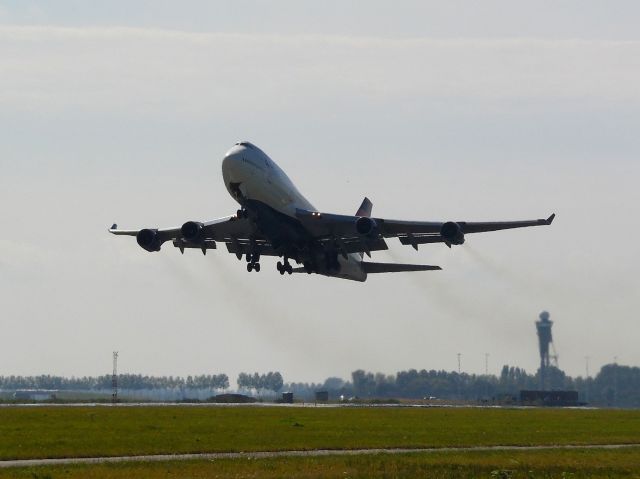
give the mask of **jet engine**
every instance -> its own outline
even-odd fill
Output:
[[[442,225],[440,234],[447,244],[452,245],[462,245],[465,241],[464,234],[459,224],[454,222],[447,222]]]
[[[198,243],[202,238],[203,223],[192,221],[188,221],[182,225],[181,230],[181,234],[183,238],[187,241],[193,243]]]
[[[161,246],[162,242],[159,237],[157,229],[142,229],[137,233],[136,238],[138,245],[147,251],[150,252],[160,251]]]
[[[377,225],[376,221],[371,218],[367,217],[360,217],[356,220],[355,227],[356,225],[356,230],[360,235],[364,236],[368,236],[373,234],[377,229]]]

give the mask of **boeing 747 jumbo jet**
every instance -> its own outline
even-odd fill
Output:
[[[419,245],[430,243],[444,243],[448,246],[464,244],[466,234],[552,224],[555,214],[545,219],[505,222],[475,222],[453,221],[442,222],[402,221],[371,217],[372,202],[366,197],[354,216],[321,213],[305,199],[284,172],[260,148],[246,141],[236,143],[222,160],[222,174],[227,191],[241,205],[235,215],[209,221],[188,221],[179,227],[161,229],[151,228],[131,230],[120,230],[115,223],[108,231],[113,234],[135,236],[139,246],[149,252],[159,251],[164,242],[170,241],[183,253],[187,248],[201,249],[203,254],[223,243],[239,260],[245,257],[247,271],[260,271],[260,259],[264,256],[276,256],[283,259],[276,264],[281,275],[304,272],[364,282],[368,274],[393,272],[439,270],[439,266],[371,262],[364,260],[364,254],[371,258],[371,252],[388,249],[385,239],[397,237],[402,245],[409,245],[418,250]],[[292,267],[290,260],[302,266]]]

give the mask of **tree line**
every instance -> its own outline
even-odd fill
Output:
[[[117,378],[118,382],[118,388],[131,390],[188,389],[229,389],[229,377],[225,374],[199,375],[183,377],[175,376],[152,376],[137,374],[119,374]],[[0,376],[0,389],[45,389],[68,390],[103,390],[112,388],[112,375],[73,377],[69,378],[60,376],[45,375],[31,376]]]
[[[258,392],[264,390],[275,392],[281,391],[284,385],[283,378],[280,372],[270,372],[263,374],[255,373],[251,374],[242,372],[238,375],[237,382],[238,388],[241,390],[252,390]]]
[[[431,398],[476,401],[505,399],[518,396],[520,390],[533,390],[540,389],[541,382],[540,373],[530,374],[523,369],[506,365],[502,369],[500,375],[481,375],[433,370],[420,370],[412,369],[398,372],[393,375],[355,370],[351,375],[351,381],[345,381],[339,378],[329,378],[323,383],[285,383],[284,388],[303,398],[312,399],[316,391],[325,390],[333,398],[397,398],[416,399]],[[611,406],[640,408],[640,368],[610,364],[603,366],[596,376],[587,378],[582,377],[572,378],[568,376],[560,369],[552,367],[547,369],[544,380],[544,389],[563,390],[577,390],[581,401],[596,406]]]
[[[255,373],[239,373],[237,380],[239,392],[254,393],[289,391],[299,398],[312,399],[317,391],[328,391],[331,398],[397,398],[418,399],[434,397],[439,399],[482,400],[500,399],[506,396],[517,396],[521,389],[539,389],[541,384],[540,371],[531,374],[520,368],[505,365],[499,375],[482,375],[422,369],[401,371],[391,375],[357,370],[352,373],[349,381],[336,377],[329,377],[323,383],[284,382],[281,372]],[[594,377],[569,377],[560,369],[551,367],[546,370],[544,389],[578,390],[581,401],[597,406],[640,407],[640,368],[609,364],[604,366]],[[118,388],[128,390],[179,390],[200,389],[223,390],[230,388],[228,375],[223,374],[187,376],[152,376],[121,373],[118,377]],[[109,390],[112,385],[112,375],[91,377],[69,378],[59,376],[41,375],[37,376],[0,376],[0,390],[26,389],[89,390]]]

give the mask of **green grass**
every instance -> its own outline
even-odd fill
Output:
[[[502,479],[513,478],[640,478],[640,448],[619,450],[606,450],[512,451],[435,453],[414,453],[397,455],[381,454],[370,456],[334,456],[317,458],[303,457],[268,459],[225,459],[209,461],[172,461],[156,463],[131,463],[42,467],[0,470],[0,478],[33,479],[90,479],[94,478],[117,479],[133,478],[142,479],[175,478],[280,478],[284,477],[308,479],[329,477],[352,478],[490,478]]]
[[[423,447],[505,445],[589,444],[640,443],[640,411],[618,410],[515,409],[454,409],[380,408],[190,407],[104,407],[87,407],[0,408],[0,459],[105,456],[176,453],[334,448]]]

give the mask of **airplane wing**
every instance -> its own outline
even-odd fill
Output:
[[[450,221],[442,222],[410,221],[331,214],[302,210],[298,210],[296,215],[306,228],[316,236],[341,243],[348,244],[358,241],[362,247],[361,252],[367,252],[366,246],[368,242],[377,241],[378,247],[374,249],[387,249],[386,244],[382,248],[380,242],[384,242],[384,238],[390,238],[397,237],[403,245],[410,245],[416,249],[422,244],[443,242],[449,246],[464,243],[466,234],[535,226],[550,225],[555,217],[555,213],[545,219],[498,222],[482,222]]]
[[[189,248],[201,249],[206,255],[206,249],[216,249],[216,242],[224,242],[230,252],[234,253],[239,257],[250,250],[262,254],[275,254],[269,243],[260,235],[255,226],[250,220],[234,215],[205,222],[190,221],[179,227],[158,229],[148,228],[133,230],[120,230],[115,223],[108,231],[115,235],[124,235],[135,236],[139,245],[147,251],[159,251],[162,244],[168,241],[172,241],[174,246],[182,251]]]
[[[550,225],[555,217],[555,213],[546,219],[499,222],[476,222],[458,221],[436,222],[396,220],[366,216],[370,212],[371,204],[367,199],[360,210],[365,216],[337,215],[297,209],[296,216],[314,241],[326,251],[335,251],[346,259],[350,253],[364,253],[370,256],[372,251],[388,250],[385,238],[398,238],[403,245],[409,245],[417,250],[419,245],[442,242],[449,246],[463,244],[467,234],[543,225]],[[114,224],[108,231],[113,234],[135,236],[139,246],[148,251],[158,251],[165,242],[170,241],[182,252],[190,248],[202,250],[204,255],[208,249],[216,249],[218,241],[225,243],[228,251],[240,258],[244,255],[255,254],[262,256],[282,256],[282,251],[276,250],[266,237],[261,234],[254,222],[242,216],[234,215],[205,222],[189,221],[178,227],[158,229],[150,228],[131,230],[121,230]],[[386,265],[379,266],[369,263],[371,272],[381,272]]]

